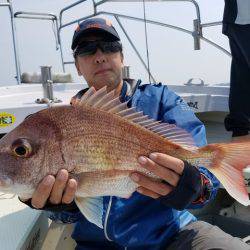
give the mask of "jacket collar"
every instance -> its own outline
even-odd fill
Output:
[[[120,99],[122,102],[129,101],[129,103],[131,99],[132,99],[135,92],[141,83],[141,80],[139,80],[133,85],[128,82],[124,80],[123,83],[122,89],[121,90]]]

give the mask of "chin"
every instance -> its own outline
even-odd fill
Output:
[[[92,85],[94,86],[96,90],[98,90],[104,87],[104,86],[108,86],[106,87],[109,88],[109,85],[105,84],[106,82],[106,81],[104,81],[101,83]]]
[[[93,85],[96,89],[100,89],[105,86],[107,86],[108,89],[114,89],[117,85],[113,83],[113,80],[104,78],[99,82],[96,82],[98,83]]]

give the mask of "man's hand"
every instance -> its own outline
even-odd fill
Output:
[[[32,206],[38,209],[42,209],[48,201],[52,204],[69,204],[73,201],[77,187],[77,183],[75,179],[69,179],[69,176],[67,170],[63,169],[57,173],[56,178],[54,176],[50,175],[46,176],[40,183],[37,187],[34,193],[33,193],[31,202]],[[21,197],[19,199],[23,200]]]
[[[161,196],[165,196],[169,194],[177,185],[183,172],[184,168],[184,162],[181,160],[165,154],[159,153],[152,153],[148,158],[143,156],[139,157],[138,161],[139,161],[140,165],[146,169],[162,179],[166,183],[160,182],[144,175],[140,173],[131,173],[131,179],[136,182],[140,186],[136,189],[141,194],[149,196],[155,199],[159,198]]]
[[[155,199],[159,199],[165,206],[173,208],[178,210],[182,210],[186,208],[193,202],[205,202],[205,198],[204,194],[202,176],[198,168],[188,163],[181,160],[165,154],[159,153],[152,153],[148,158],[143,156],[138,158],[140,165],[157,176],[163,181],[157,180],[144,175],[140,173],[132,173],[131,177],[139,186],[137,189],[138,192],[144,195],[151,197]],[[206,183],[205,178],[203,183]]]

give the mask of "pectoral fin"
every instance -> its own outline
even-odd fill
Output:
[[[76,196],[75,201],[78,207],[81,212],[86,218],[87,220],[101,228],[103,228],[102,222],[103,210],[103,198],[101,197],[94,197],[88,198],[90,197],[85,198],[77,197]]]

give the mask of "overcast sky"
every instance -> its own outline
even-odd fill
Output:
[[[191,78],[200,78],[204,80],[206,84],[224,83],[229,81],[230,63],[230,57],[222,53],[210,45],[203,42],[201,44],[202,49],[199,51],[193,51],[193,38],[186,34],[170,29],[158,27],[154,25],[148,25],[149,54],[151,71],[157,80],[169,84],[182,84],[186,82]],[[56,51],[55,39],[52,28],[52,23],[48,21],[19,19],[16,19],[17,25],[18,46],[19,50],[21,67],[21,72],[40,72],[40,65],[52,65],[54,73],[62,71],[59,51]],[[156,2],[152,3],[146,3],[146,12],[147,18],[169,23],[175,25],[191,30],[195,16],[195,7],[189,2],[167,2],[161,3]],[[14,57],[11,33],[10,18],[7,7],[0,7],[0,31],[0,85],[15,84],[14,74],[15,75]],[[29,11],[51,13],[58,15],[61,9],[76,1],[50,0],[13,0],[12,2],[14,11]],[[113,23],[121,37],[124,46],[125,64],[131,66],[131,75],[135,78],[141,78],[144,82],[148,81],[147,73],[141,65],[139,61],[121,30],[113,18],[109,18]],[[202,23],[217,21],[222,19],[224,4],[224,0],[199,0]],[[121,19],[122,23],[133,40],[137,48],[146,61],[146,57],[144,24],[124,19]],[[142,3],[113,3],[105,3],[99,10],[102,10],[140,17],[143,17],[143,7]],[[85,16],[92,13],[92,8],[91,1],[87,1],[67,12],[63,19],[63,23]],[[205,28],[203,32],[205,36],[217,42],[228,50],[228,39],[221,32],[221,26]],[[72,60],[72,53],[70,49],[72,35],[76,25],[72,25],[62,31],[62,44],[65,60]],[[75,81],[84,81],[78,78],[74,66],[66,66],[66,71],[71,72]],[[6,0],[0,0],[2,4]]]

